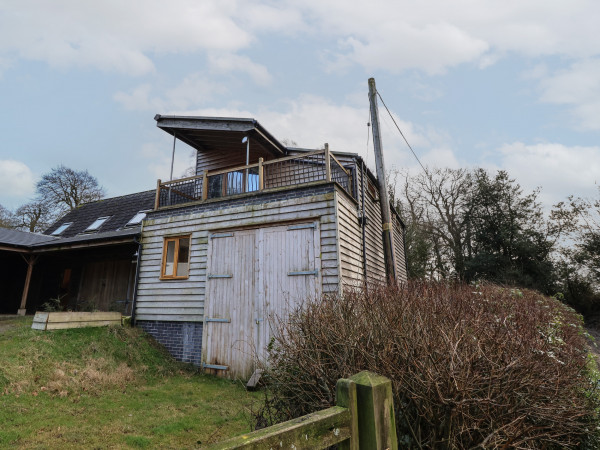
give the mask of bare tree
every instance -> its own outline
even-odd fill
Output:
[[[4,207],[5,206],[0,205],[0,228],[14,228],[15,223],[14,216],[11,211]]]
[[[14,215],[15,217],[15,227],[24,231],[35,232],[43,232],[56,218],[48,204],[42,201],[34,201],[23,205],[17,209]]]
[[[429,275],[433,278],[455,276],[462,278],[465,270],[465,255],[469,254],[469,228],[467,224],[470,192],[473,181],[469,171],[462,169],[436,169],[414,176],[404,175],[404,182],[397,202],[402,210],[404,216],[414,223],[428,236],[428,258],[432,267]]]
[[[89,174],[87,170],[77,171],[61,165],[42,176],[41,180],[37,184],[37,192],[39,200],[56,209],[62,212],[70,211],[82,204],[101,199],[105,194],[104,190],[99,184],[96,178]]]

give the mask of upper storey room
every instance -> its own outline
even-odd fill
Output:
[[[165,182],[158,180],[155,209],[188,203],[285,188],[291,188],[309,183],[336,182],[352,196],[354,160],[359,155],[330,152],[326,144],[324,149],[312,151],[285,147],[256,120],[247,118],[234,118],[169,116],[155,115],[157,126],[197,151],[195,176]]]

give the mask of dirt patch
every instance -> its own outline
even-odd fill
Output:
[[[1,334],[6,331],[15,327],[19,316],[9,315],[0,315],[0,334]]]

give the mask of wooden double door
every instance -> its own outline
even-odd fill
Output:
[[[223,376],[246,379],[250,377],[255,369],[257,361],[266,358],[266,348],[276,327],[287,318],[289,311],[299,306],[305,300],[320,295],[321,280],[320,267],[320,244],[318,222],[312,222],[233,231],[214,232],[209,235],[207,266],[207,281],[202,352],[202,361],[205,368]]]

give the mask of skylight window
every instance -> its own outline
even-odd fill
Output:
[[[94,231],[100,228],[110,217],[111,216],[104,216],[106,217],[101,217],[95,220],[91,225],[87,227],[85,231]]]
[[[72,225],[72,222],[66,222],[68,223],[64,223],[61,225],[54,231],[50,234],[56,236],[62,234],[68,227]]]
[[[133,218],[127,222],[126,226],[139,225],[144,218],[145,218],[148,211],[139,211]]]

